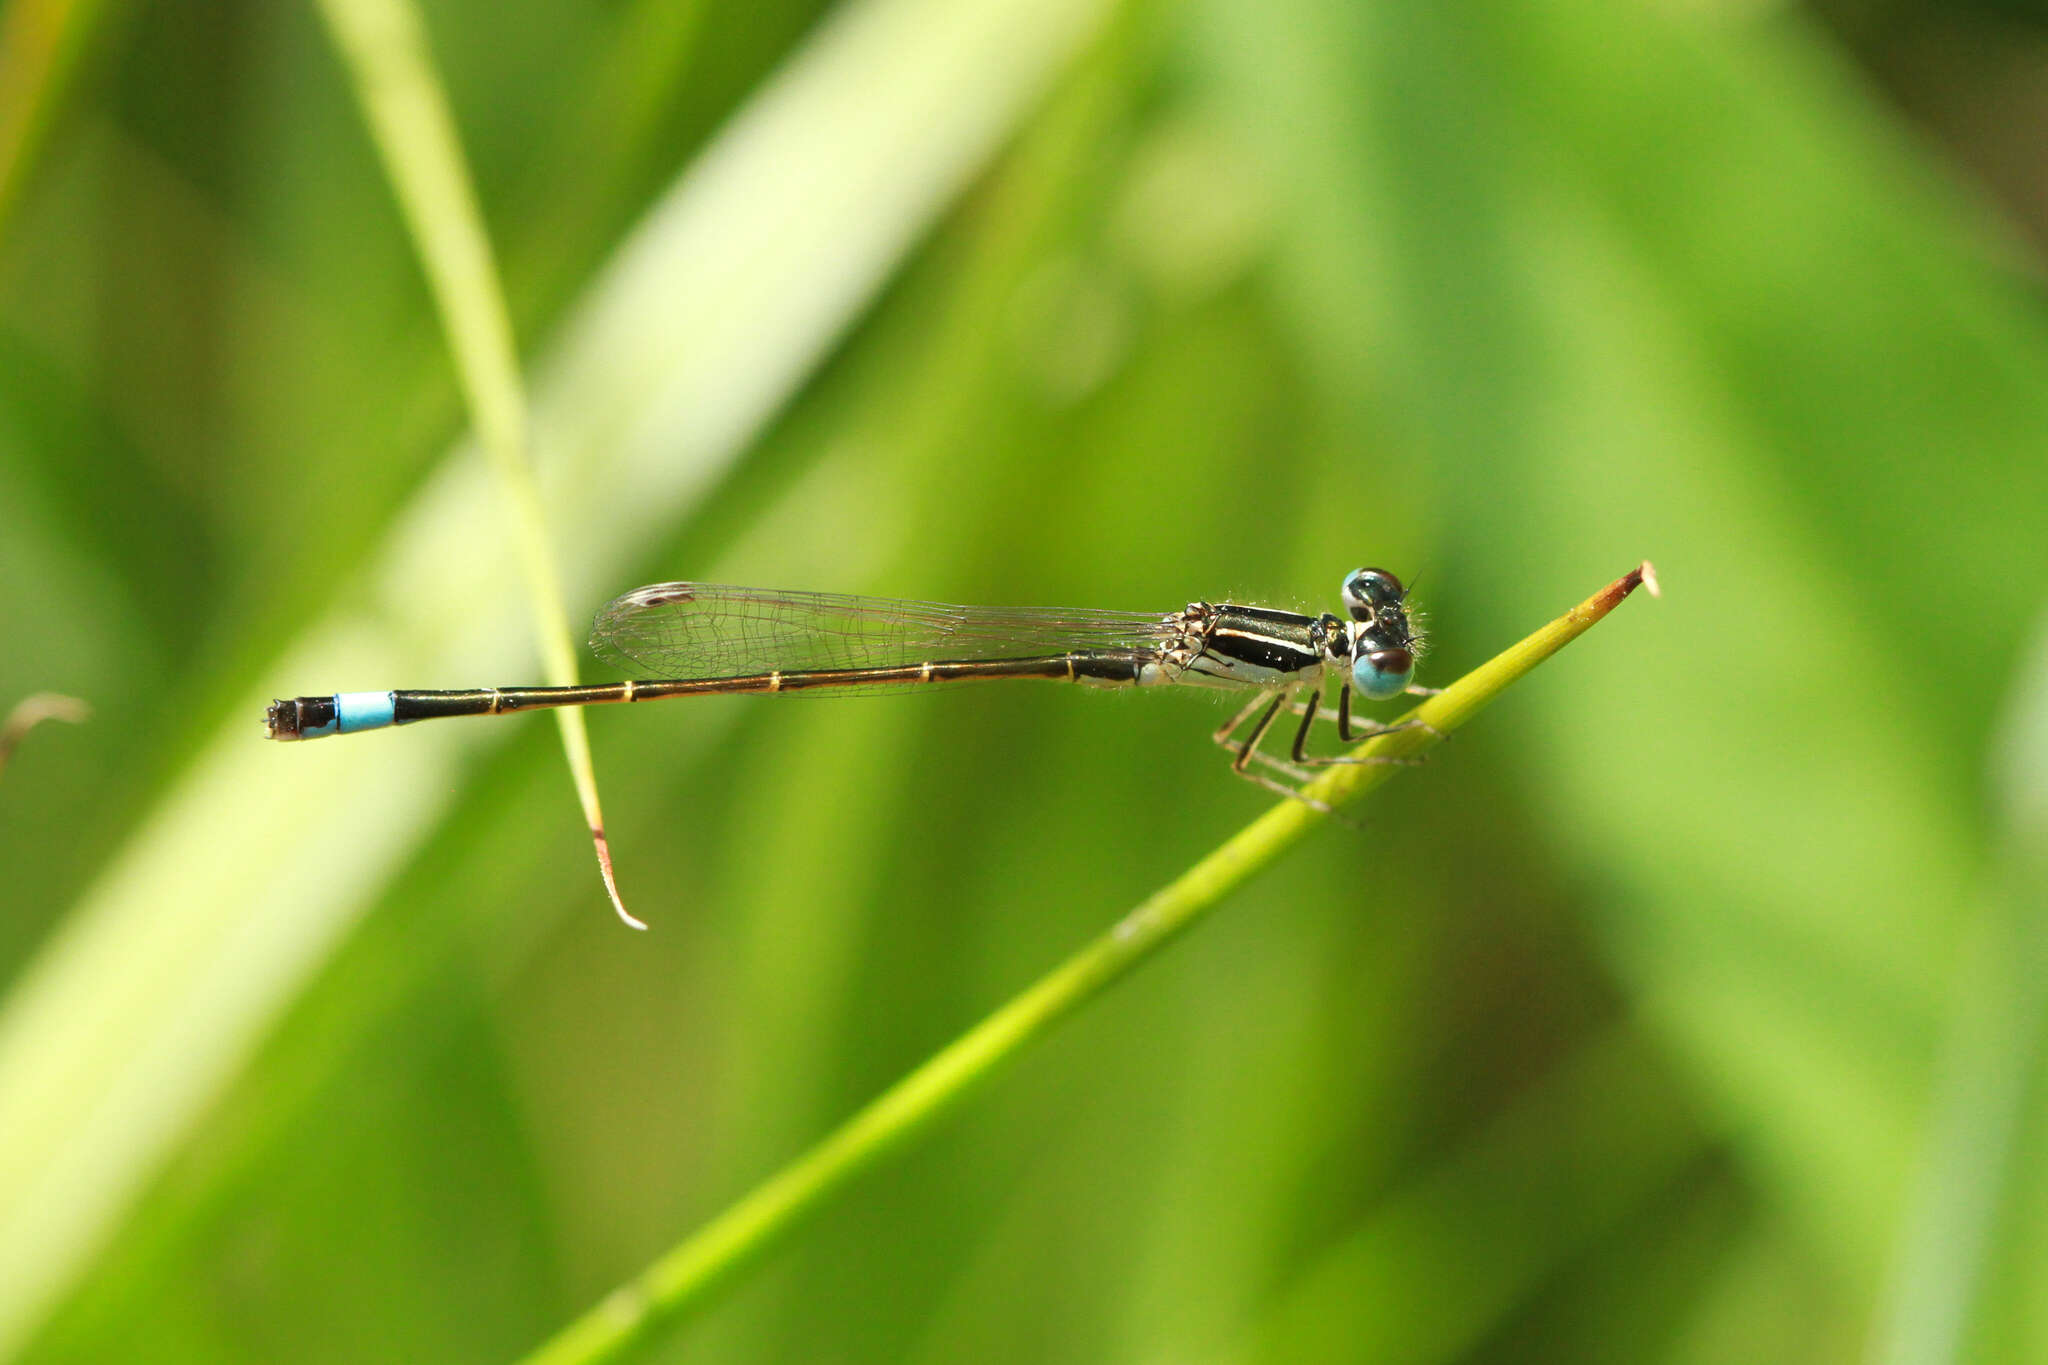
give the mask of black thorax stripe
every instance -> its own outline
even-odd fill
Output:
[[[1296,674],[1319,665],[1323,658],[1313,632],[1314,618],[1263,608],[1218,607],[1216,618],[1203,640],[1204,652],[1223,660],[1283,674]]]

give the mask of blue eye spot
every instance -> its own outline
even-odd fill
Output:
[[[1354,685],[1363,696],[1375,700],[1384,700],[1400,695],[1411,682],[1414,662],[1412,652],[1405,647],[1362,652],[1355,658],[1352,670]]]

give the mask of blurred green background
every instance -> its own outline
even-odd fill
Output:
[[[670,1361],[2042,1360],[2048,1349],[2048,1089],[2040,1085],[2048,935],[2048,315],[2047,26],[2025,5],[1037,0],[432,2],[425,14],[529,368],[549,510],[576,614],[639,582],[682,577],[968,601],[1168,609],[1196,596],[1325,610],[1361,562],[1414,578],[1434,638],[1423,679],[1447,681],[1649,555],[1665,578],[1364,807],[1365,831],[1328,828],[831,1209],[654,1354]],[[424,277],[325,27],[299,3],[16,0],[0,12],[0,709],[45,688],[90,700],[91,723],[35,730],[0,782],[0,1354],[24,1360],[505,1360],[530,1348],[1263,808],[1205,741],[1217,701],[1026,688],[826,701],[742,697],[596,713],[590,726],[626,898],[654,931],[624,932],[604,905],[552,725],[532,717],[285,748],[259,737],[270,695],[538,680],[502,499],[483,471]]]

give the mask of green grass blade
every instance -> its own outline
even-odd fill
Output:
[[[1301,801],[1282,801],[1118,921],[1114,926],[927,1061],[792,1163],[768,1179],[530,1356],[526,1365],[581,1365],[610,1360],[701,1306],[712,1292],[774,1247],[859,1173],[905,1143],[1065,1017],[1187,930],[1241,883],[1271,864],[1327,816]],[[1425,725],[1375,737],[1357,748],[1357,757],[1413,758],[1436,746],[1512,684],[1604,617],[1639,585],[1655,582],[1646,563],[1430,698],[1405,716]],[[1401,770],[1396,763],[1335,766],[1306,791],[1335,807],[1354,802]]]
[[[2010,1276],[2008,1301],[2037,1301],[2043,1285],[2036,1218],[2030,1216],[2027,1171],[2040,1169],[2044,1132],[2037,1119],[2048,1093],[2048,636],[2042,636],[2020,676],[2017,703],[2002,729],[1998,781],[2005,819],[2002,875],[1976,923],[1954,993],[1926,1155],[1895,1255],[1889,1302],[1871,1341],[1866,1359],[1886,1365],[1935,1365],[1963,1359],[2037,1357],[2041,1342],[1999,1339],[2028,1329],[2001,1318],[2001,1276]]]
[[[27,181],[35,167],[88,48],[105,27],[106,0],[20,0],[0,14],[0,240],[4,238]]]
[[[563,687],[577,682],[576,646],[570,632],[561,581],[533,469],[530,426],[512,330],[490,244],[445,96],[435,71],[419,14],[404,0],[322,0],[320,6],[348,69],[434,295],[476,430],[510,506],[515,541],[547,682]],[[554,715],[608,896],[621,919],[634,929],[647,927],[627,910],[616,888],[583,711],[567,707]]]
[[[284,749],[261,741],[258,720],[267,696],[355,680],[508,675],[524,667],[520,619],[496,588],[514,573],[490,512],[497,494],[483,463],[459,447],[400,512],[355,579],[338,585],[214,733],[191,743],[192,757],[17,979],[0,1012],[0,1356],[12,1351],[83,1271],[140,1190],[287,1003],[441,820],[469,757],[512,736],[499,725],[454,725]],[[572,311],[535,370],[533,413],[544,502],[563,536],[565,584],[575,601],[600,601],[727,469],[828,351],[964,183],[984,165],[1099,16],[1093,0],[1015,0],[967,10],[940,0],[873,0],[836,10],[649,211]]]

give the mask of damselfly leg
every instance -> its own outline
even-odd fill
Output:
[[[1254,763],[1282,772],[1299,784],[1305,783],[1312,777],[1306,770],[1261,751],[1259,746],[1287,701],[1287,689],[1280,688],[1261,693],[1212,736],[1213,741],[1233,753],[1232,772],[1269,790],[1300,802],[1326,815],[1335,813],[1329,804],[1306,794],[1299,785],[1290,785],[1252,768]],[[1241,741],[1231,737],[1256,711],[1258,718],[1248,736]]]
[[[1379,764],[1401,766],[1416,766],[1426,761],[1420,756],[1402,757],[1379,755],[1311,755],[1306,752],[1307,740],[1317,718],[1331,718],[1333,713],[1320,706],[1321,688],[1316,687],[1305,704],[1297,703],[1295,709],[1304,717],[1294,740],[1291,756],[1295,764],[1308,768],[1356,764]],[[1389,724],[1369,722],[1355,723],[1350,711],[1350,687],[1340,687],[1339,705],[1334,714],[1340,738],[1348,743],[1416,729],[1432,730],[1426,723],[1415,719]]]
[[[1262,692],[1211,735],[1213,741],[1233,754],[1232,772],[1265,788],[1301,802],[1325,814],[1334,813],[1328,803],[1307,795],[1301,788],[1314,779],[1314,769],[1341,764],[1374,763],[1409,767],[1424,762],[1422,758],[1373,755],[1351,756],[1319,756],[1306,753],[1307,739],[1317,719],[1336,721],[1357,741],[1425,726],[1413,721],[1389,725],[1356,722],[1346,727],[1348,715],[1319,706],[1320,688],[1313,690],[1306,702],[1290,700],[1285,688]],[[1263,751],[1259,746],[1266,740],[1283,708],[1303,717],[1291,747],[1291,761]],[[1247,722],[1253,722],[1251,731],[1242,739],[1234,738]],[[1284,775],[1286,782],[1257,768]]]

